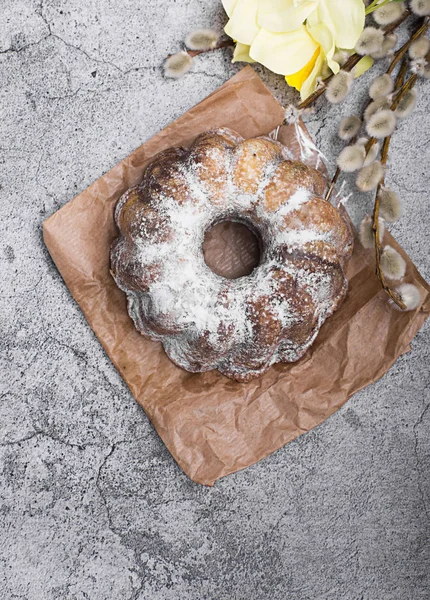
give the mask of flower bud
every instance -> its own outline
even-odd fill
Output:
[[[353,172],[359,170],[363,166],[366,154],[364,146],[360,145],[352,145],[344,148],[339,155],[337,160],[337,164],[341,171],[348,172]]]
[[[166,77],[173,78],[179,78],[189,71],[192,65],[192,59],[187,52],[181,51],[167,58],[164,64],[164,72]]]
[[[379,97],[367,107],[365,111],[364,116],[366,122],[377,112],[384,110],[390,110],[391,105],[391,101],[389,97]]]
[[[418,93],[416,89],[411,89],[406,92],[401,99],[395,111],[396,117],[400,119],[406,118],[411,115],[415,108],[417,103]]]
[[[363,31],[358,40],[355,47],[356,52],[360,55],[367,55],[381,50],[384,40],[384,34],[382,30],[374,27],[366,27]]]
[[[430,0],[411,0],[410,7],[411,9],[416,15],[421,16],[425,16],[430,15]]]
[[[405,274],[406,270],[406,262],[402,257],[395,249],[388,245],[384,247],[384,248],[381,254],[380,261],[382,271],[385,277],[389,279],[395,280],[399,280],[403,278]]]
[[[394,88],[394,82],[392,78],[389,74],[384,74],[374,79],[374,80],[370,86],[369,91],[369,96],[374,100],[382,96],[386,96],[392,92]]]
[[[395,33],[385,35],[382,45],[380,49],[376,51],[371,53],[372,58],[378,59],[384,58],[392,54],[398,40],[398,37]]]
[[[404,2],[390,2],[382,6],[374,11],[373,16],[374,20],[380,25],[388,25],[400,19],[405,11],[405,6]]]
[[[409,55],[412,60],[419,58],[425,58],[430,49],[430,41],[427,37],[423,36],[416,40],[412,43],[409,49]]]
[[[327,86],[326,93],[326,97],[329,102],[336,104],[341,103],[345,98],[349,91],[353,81],[353,77],[352,73],[341,70],[337,74],[332,77]]]
[[[393,191],[383,186],[379,193],[379,200],[380,204],[379,213],[381,217],[385,220],[389,222],[394,222],[398,220],[401,216],[402,208],[401,202],[399,196]]]
[[[370,249],[375,247],[375,243],[373,229],[373,220],[370,216],[366,216],[360,224],[359,229],[359,238],[362,245],[365,249]],[[380,242],[383,239],[385,231],[385,226],[383,220],[379,218],[378,225]]]
[[[343,118],[340,124],[338,133],[340,138],[345,141],[348,141],[354,138],[358,133],[361,127],[362,123],[359,117],[352,115]]]
[[[396,125],[396,118],[392,110],[384,110],[383,111],[379,111],[370,117],[366,124],[366,130],[370,137],[374,137],[379,139],[384,138],[390,136],[394,132]]]
[[[402,301],[406,306],[406,311],[410,311],[414,310],[419,307],[422,301],[422,296],[420,291],[414,284],[403,283],[396,287],[392,290],[397,293]],[[396,305],[392,300],[391,302],[397,310],[403,310]]]
[[[376,188],[383,178],[384,172],[382,165],[380,161],[376,161],[366,167],[363,167],[359,172],[357,176],[356,183],[357,188],[362,192],[368,192]]]
[[[218,41],[219,37],[219,33],[212,29],[198,29],[200,30],[195,30],[189,33],[186,38],[185,41],[186,46],[192,50],[207,50],[211,49],[215,47]]]

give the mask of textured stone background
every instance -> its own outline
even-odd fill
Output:
[[[0,598],[6,600],[171,600],[287,600],[405,600],[430,599],[430,465],[429,326],[417,335],[411,353],[401,358],[384,378],[360,393],[327,422],[255,466],[218,482],[212,490],[196,485],[180,471],[110,363],[64,285],[42,243],[41,222],[145,140],[223,83],[240,67],[231,65],[229,52],[218,52],[195,61],[194,71],[178,82],[164,80],[160,66],[166,54],[177,49],[188,30],[197,26],[222,26],[225,19],[219,0],[126,0],[0,0],[0,210],[2,229],[0,244],[1,385],[0,390]],[[426,278],[430,279],[428,252],[429,99],[423,95],[415,115],[395,134],[389,178],[404,197],[407,215],[392,229]],[[358,83],[356,99],[339,108],[319,104],[317,114],[308,120],[309,128],[332,163],[339,147],[334,135],[340,115],[359,102],[370,76],[366,76]],[[296,99],[279,78],[258,67],[259,74],[284,104]],[[347,204],[356,219],[367,210],[369,198],[357,196]],[[419,86],[429,94],[429,84]]]

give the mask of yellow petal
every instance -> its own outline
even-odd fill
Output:
[[[345,49],[353,49],[364,27],[365,15],[365,6],[363,0],[320,0],[318,7],[319,20],[329,28],[333,35],[336,47]]]
[[[271,33],[262,28],[251,45],[250,55],[255,61],[259,62],[274,72],[283,75],[291,75],[301,70],[312,58],[315,52],[319,46],[311,37],[303,25],[295,31],[287,33]]]
[[[233,63],[238,62],[246,62],[251,63],[255,62],[249,55],[250,46],[245,44],[237,43],[234,52],[232,61]]]
[[[226,34],[235,40],[244,44],[249,45],[253,42],[260,29],[257,24],[257,13],[259,0],[237,0],[237,1],[231,13],[230,19],[224,29]]]
[[[230,17],[237,2],[237,0],[222,0],[222,3],[225,11],[229,17]]]
[[[291,75],[284,76],[288,85],[295,88],[300,91],[303,85],[303,84],[312,72],[314,68],[318,58],[321,52],[321,48],[318,48],[309,62],[299,71]]]
[[[322,51],[317,58],[316,62],[313,69],[308,78],[304,81],[300,91],[301,99],[303,101],[314,92],[317,87],[318,79],[321,75],[325,63]]]
[[[331,32],[326,25],[322,23],[319,23],[315,25],[307,25],[308,31],[314,40],[321,46],[323,54],[325,55],[329,68],[336,74],[339,70],[339,64],[332,59],[335,51],[335,43]]]
[[[296,0],[260,0],[257,21],[259,26],[270,31],[283,33],[292,31],[298,28],[306,19],[311,12],[316,8],[318,0],[305,0],[297,4]]]
[[[364,73],[372,67],[374,63],[374,59],[370,56],[363,56],[361,59],[354,68],[353,70],[354,78],[357,78],[364,74]]]

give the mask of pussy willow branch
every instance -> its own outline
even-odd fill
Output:
[[[399,87],[402,87],[407,70],[408,64],[406,60],[402,64],[401,68],[397,77],[395,85],[395,89],[399,89]],[[331,182],[325,198],[328,201],[331,197],[337,182],[341,173],[341,170],[338,166],[331,181]],[[366,151],[366,155],[372,146],[376,143],[377,139],[375,138],[370,138],[365,147]],[[363,120],[365,111],[372,101],[372,99],[369,100],[365,106],[362,111],[361,119]],[[353,145],[358,139],[358,134],[349,143],[349,145]],[[391,107],[394,111],[397,106]]]
[[[400,48],[395,52],[394,57],[388,69],[387,70],[387,74],[391,74],[395,68],[398,63],[403,57],[409,49],[413,42],[420,37],[425,33],[429,26],[429,18],[426,18],[421,26],[417,28],[408,41]]]
[[[413,88],[418,78],[418,74],[412,74],[399,90],[397,94],[395,95],[392,103],[389,110],[395,111],[407,91]],[[365,147],[367,153],[373,145],[377,142],[377,138],[370,138]]]
[[[393,59],[386,72],[387,74],[391,74],[399,62],[405,55],[409,49],[410,45],[417,39],[423,35],[429,26],[429,20],[427,17],[423,24],[415,30],[408,41],[400,48],[396,52]],[[338,166],[331,181],[326,197],[327,201],[331,198],[333,191],[341,173],[341,171]],[[399,75],[396,81],[395,89],[403,88],[402,87],[407,68],[407,62],[404,61],[400,70]],[[400,89],[391,106],[391,110],[395,110],[403,96],[403,89]],[[367,154],[373,145],[377,142],[377,138],[370,138],[365,147]],[[416,83],[416,77],[414,74],[406,85],[408,85],[408,89]],[[363,115],[366,108],[372,101],[369,101],[363,110]],[[357,138],[355,138],[349,143],[354,143]],[[398,78],[402,74],[401,79]]]
[[[297,109],[302,109],[307,108],[313,104],[325,91],[327,84],[334,77],[333,73],[322,81],[322,85],[316,90],[306,99],[298,105]],[[406,10],[403,16],[399,20],[383,29],[385,34],[389,34],[394,32],[411,14],[410,10]],[[353,53],[342,67],[342,70],[347,71],[351,71],[363,57],[363,56]]]
[[[381,267],[381,262],[382,246],[380,236],[379,218],[380,204],[380,193],[385,181],[385,176],[378,185],[376,190],[374,207],[372,228],[374,237],[375,247],[376,274],[384,290],[397,306],[403,310],[407,308],[399,296],[387,283]],[[408,67],[408,62],[405,57],[395,82],[395,90],[399,90],[393,103],[397,102],[397,106],[403,96],[416,82],[416,77],[413,76],[409,78],[405,85],[404,81]],[[381,152],[381,164],[385,167],[387,163],[391,140],[391,136],[387,136],[384,140]]]
[[[403,310],[407,308],[397,293],[389,287],[387,283],[381,267],[381,261],[382,247],[380,237],[379,221],[380,199],[379,193],[383,184],[383,180],[377,187],[373,215],[373,222],[372,226],[375,243],[376,274],[385,292],[393,301],[393,302]],[[388,158],[389,149],[391,140],[391,136],[384,139],[384,141],[381,153],[381,164],[386,165]]]
[[[198,50],[186,50],[187,54],[191,57],[193,57],[206,53],[215,51],[221,49],[234,46],[235,42],[232,39],[220,42],[219,42],[213,47],[208,49]],[[167,59],[171,57],[173,55],[171,54],[167,55]]]

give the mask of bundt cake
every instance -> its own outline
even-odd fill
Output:
[[[304,164],[289,159],[289,151],[279,143],[264,137],[245,140],[233,131],[223,128],[199,135],[190,149],[172,148],[158,154],[147,167],[140,185],[129,190],[119,199],[115,211],[115,220],[120,232],[111,249],[111,273],[117,284],[127,295],[128,311],[138,331],[154,340],[160,341],[170,359],[177,365],[193,373],[216,369],[236,381],[247,381],[267,371],[275,363],[297,361],[311,345],[324,321],[337,309],[348,289],[343,267],[352,253],[352,237],[350,227],[336,208],[324,199],[326,180],[319,172]],[[214,273],[205,262],[202,248],[205,232],[221,221],[235,221],[247,225],[261,241],[261,262],[249,276],[228,280]]]

